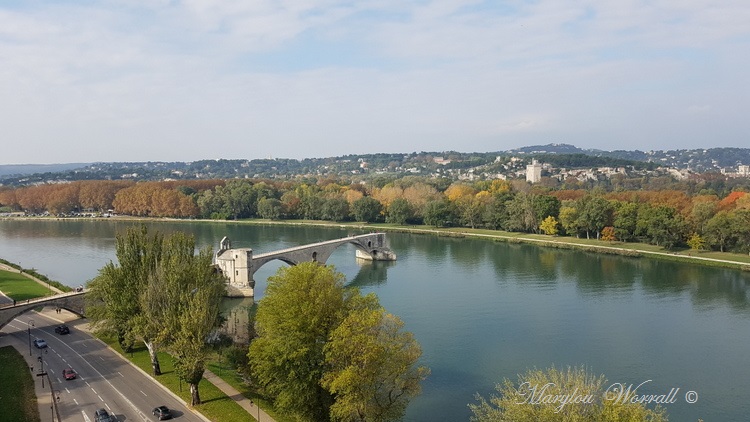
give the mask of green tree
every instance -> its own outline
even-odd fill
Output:
[[[395,198],[392,202],[388,209],[386,217],[386,222],[402,225],[406,224],[410,220],[414,217],[414,213],[408,201],[403,198]]]
[[[665,248],[669,249],[684,241],[684,234],[686,227],[684,220],[681,214],[677,213],[674,208],[662,205],[654,206],[644,205],[639,208],[637,227],[637,233],[645,237],[649,242]]]
[[[191,405],[200,404],[199,384],[205,370],[205,362],[210,351],[207,342],[208,337],[220,325],[219,306],[221,299],[226,293],[225,278],[212,267],[213,254],[210,248],[205,248],[196,255],[194,238],[178,231],[165,239],[162,256],[157,269],[151,276],[144,297],[144,317],[151,321],[160,328],[159,337],[160,341],[166,344],[175,359],[175,368],[178,376],[188,384],[191,392]]]
[[[560,223],[565,231],[569,235],[579,237],[580,228],[577,208],[573,206],[562,206],[560,210],[559,217]]]
[[[496,230],[505,229],[507,225],[508,215],[506,204],[513,198],[514,194],[507,191],[502,191],[492,195],[491,199],[485,208],[482,221],[486,227]]]
[[[159,233],[150,234],[145,226],[130,228],[116,235],[116,255],[119,265],[110,261],[89,284],[89,293],[86,298],[87,304],[87,316],[96,332],[115,334],[121,347],[126,351],[130,351],[135,340],[143,341],[149,351],[154,375],[161,375],[160,367],[156,350],[155,335],[150,326],[142,323],[143,309],[141,305],[140,294],[146,290],[149,278],[154,272],[161,257],[163,236]]]
[[[322,205],[321,217],[326,220],[335,221],[343,221],[349,218],[349,204],[343,197],[336,197],[334,198],[330,198],[324,201]]]
[[[612,206],[607,200],[599,196],[593,196],[589,195],[584,197],[579,200],[577,206],[579,213],[578,224],[586,233],[587,238],[590,238],[590,233],[595,233],[597,239],[599,239],[601,230],[606,226],[611,224],[612,216]]]
[[[369,196],[365,196],[357,200],[352,203],[352,212],[356,221],[361,222],[376,222],[380,216],[382,206],[379,201]]]
[[[273,220],[277,220],[281,217],[283,209],[282,201],[274,198],[261,198],[258,202],[258,214],[263,218]]]
[[[295,190],[296,195],[299,200],[297,212],[303,219],[313,220],[321,218],[322,204],[323,206],[324,199],[321,195],[320,187],[304,184],[297,187]],[[282,195],[282,201],[284,198]]]
[[[453,218],[449,202],[444,199],[439,200],[433,200],[426,203],[424,207],[424,223],[431,226],[438,227],[450,226],[453,222]]]
[[[723,252],[734,244],[735,238],[734,230],[735,222],[732,214],[726,211],[720,211],[705,224],[705,234],[707,242],[714,247],[718,247],[721,252]]]
[[[251,344],[249,350],[250,369],[254,381],[269,395],[274,398],[274,405],[279,411],[293,415],[302,420],[321,421],[328,419],[328,410],[333,403],[333,396],[320,383],[325,371],[324,347],[333,331],[345,317],[348,297],[343,288],[343,275],[334,271],[332,267],[320,265],[314,262],[307,262],[291,267],[282,267],[275,276],[269,278],[264,298],[259,304],[256,316],[256,329],[258,336]]]
[[[699,202],[693,205],[690,215],[691,222],[697,233],[704,234],[705,227],[707,223],[716,213],[716,201],[708,201],[706,202]]]
[[[639,204],[632,202],[615,202],[613,224],[616,238],[622,241],[632,241],[635,237],[637,226]]]
[[[538,223],[533,205],[535,195],[521,192],[514,196],[514,198],[505,205],[508,213],[508,219],[506,223],[506,229],[514,231],[532,231],[537,229]]]
[[[330,407],[331,419],[337,421],[393,421],[400,420],[411,398],[419,394],[421,381],[430,373],[426,367],[416,365],[422,350],[411,333],[403,331],[403,322],[397,317],[388,313],[377,304],[377,300],[371,293],[371,304],[352,311],[332,333],[329,341],[325,347],[326,363],[331,369],[323,376],[322,385],[335,395],[335,403]]]
[[[550,216],[557,218],[559,215],[561,204],[560,200],[553,196],[549,195],[536,195],[531,202],[534,210],[536,221],[540,222]]]
[[[374,294],[361,296],[357,290],[343,288],[344,276],[329,266],[322,266],[314,262],[305,262],[292,267],[281,268],[269,281],[264,299],[260,302],[256,316],[257,338],[251,342],[248,355],[252,380],[265,393],[272,397],[278,410],[299,420],[312,421],[338,420],[349,421],[372,420],[398,420],[410,398],[419,393],[419,383],[429,372],[424,368],[414,366],[422,351],[411,334],[403,331],[403,322],[383,310]]]
[[[498,395],[491,395],[489,400],[477,395],[477,404],[469,404],[472,414],[471,421],[476,422],[612,422],[626,421],[633,422],[662,422],[668,420],[663,408],[650,409],[638,402],[632,403],[624,393],[620,395],[610,388],[603,376],[596,377],[588,374],[583,368],[569,368],[565,370],[551,368],[545,371],[535,369],[518,376],[518,386],[506,378],[502,384],[495,385]],[[543,397],[553,397],[573,394],[582,400],[562,404],[558,401],[543,400]]]

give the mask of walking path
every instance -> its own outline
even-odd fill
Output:
[[[206,369],[204,373],[204,378],[216,386],[242,407],[255,419],[260,422],[273,422],[274,420],[264,411],[257,406],[257,404],[247,398],[230,385],[210,371]]]

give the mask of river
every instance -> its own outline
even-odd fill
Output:
[[[423,393],[410,404],[404,421],[467,421],[476,392],[488,398],[496,383],[532,368],[584,366],[594,373],[605,375],[610,383],[642,384],[639,394],[665,394],[677,388],[676,403],[665,405],[671,421],[746,421],[750,405],[750,273],[688,264],[480,240],[397,233],[387,234],[399,261],[364,263],[355,260],[353,246],[340,247],[328,261],[364,292],[375,292],[386,309],[404,320],[406,329],[414,333],[423,348],[422,363],[433,371],[423,385]],[[132,224],[124,221],[0,220],[0,257],[38,271],[71,287],[93,278],[104,264],[114,259],[114,234]],[[254,225],[219,222],[161,222],[148,224],[165,232],[180,230],[194,234],[199,245],[216,247],[223,236],[229,236],[234,247],[250,247],[259,253],[361,233],[352,229],[298,226]],[[276,260],[260,269],[255,277],[261,301],[266,278],[284,264]]]

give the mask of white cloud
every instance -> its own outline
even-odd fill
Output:
[[[750,6],[743,1],[558,1],[485,3],[480,1],[441,0],[414,3],[395,1],[322,1],[160,1],[81,3],[38,2],[12,9],[0,6],[0,122],[3,140],[18,146],[0,156],[4,163],[68,161],[187,160],[210,158],[302,157],[385,151],[505,149],[528,143],[569,142],[580,146],[649,148],[704,147],[704,139],[731,146],[745,142],[749,127],[740,111],[750,106],[747,83]]]

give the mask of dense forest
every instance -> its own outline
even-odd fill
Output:
[[[146,182],[120,181],[84,181],[0,189],[0,206],[4,212],[23,212],[27,215],[50,215],[63,216],[116,214],[136,216],[217,219],[244,219],[249,218],[376,222],[442,227],[453,226],[593,238],[612,241],[645,242],[668,248],[686,246],[696,249],[743,252],[750,252],[750,195],[746,195],[746,184],[736,184],[734,191],[724,193],[706,188],[711,184],[692,185],[688,182],[673,182],[658,190],[630,190],[622,188],[610,191],[597,187],[590,189],[554,189],[540,185],[532,185],[522,180],[504,181],[455,182],[449,179],[409,176],[400,178],[379,178],[367,183],[335,178],[303,179],[288,181],[249,179]]]

